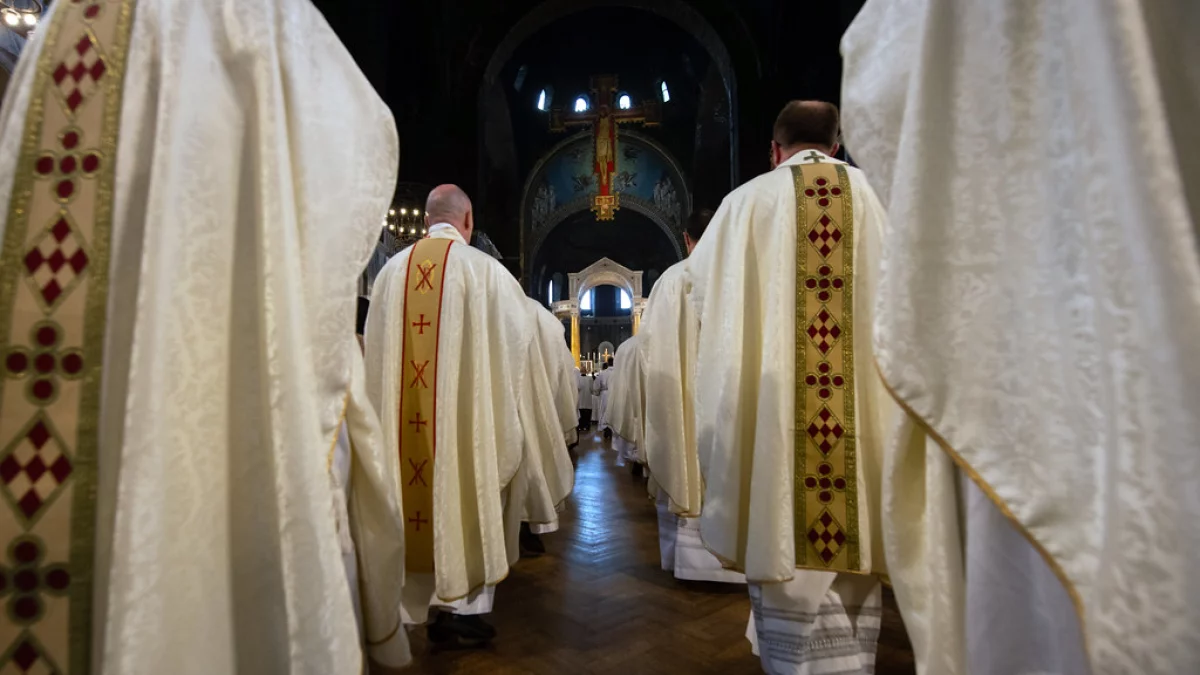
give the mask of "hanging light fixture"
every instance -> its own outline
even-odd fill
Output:
[[[32,31],[38,23],[44,11],[44,0],[0,0],[0,17],[2,17],[3,25],[9,29],[20,34],[25,35]]]

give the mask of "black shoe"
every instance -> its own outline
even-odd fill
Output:
[[[439,612],[434,622],[427,627],[427,633],[430,643],[437,649],[452,648],[466,648],[483,646],[497,635],[495,629],[478,616],[468,615],[457,615],[446,612]]]
[[[603,433],[603,437],[607,440],[611,439],[612,437],[612,433],[611,429],[605,429]]]
[[[634,462],[632,465],[632,475],[635,477],[642,477],[644,474],[642,463]]]
[[[540,537],[532,532],[528,524],[523,522],[521,525],[519,536],[519,545],[523,556],[537,557],[546,553],[545,546]]]

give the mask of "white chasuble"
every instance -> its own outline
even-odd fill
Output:
[[[535,534],[543,534],[558,531],[558,513],[574,487],[574,468],[567,450],[564,425],[574,426],[574,415],[564,420],[562,406],[573,406],[573,371],[568,371],[564,383],[562,370],[566,365],[561,359],[564,343],[561,324],[535,300],[526,297],[525,307],[514,311],[526,311],[534,337],[530,345],[528,382],[519,405],[522,427],[526,430],[522,464],[509,492],[506,509],[520,511],[519,520],[528,523]],[[510,542],[510,555],[519,553],[519,542],[512,538]],[[557,395],[563,385],[568,387],[565,397]],[[509,524],[510,537],[518,530]]]
[[[618,450],[620,458],[625,461],[644,462],[643,448],[645,400],[645,362],[644,339],[635,334],[620,345],[614,357],[614,367],[609,369],[610,375],[606,382],[610,398],[606,409],[607,419],[614,433],[614,447]]]
[[[562,322],[538,302],[530,298],[528,302],[536,320],[539,332],[538,343],[552,389],[554,405],[564,437],[569,443],[573,443],[578,422],[578,397],[577,393],[578,371],[565,337],[565,330]]]
[[[805,151],[727,196],[688,262],[700,324],[697,349],[696,416],[699,461],[706,485],[700,527],[705,546],[753,582],[782,582],[793,578],[797,567],[834,572],[884,573],[878,528],[879,480],[884,434],[898,410],[880,383],[872,364],[871,327],[878,242],[885,222],[877,201],[862,172],[819,152]]]
[[[609,380],[612,374],[613,367],[605,368],[601,364],[601,370],[595,374],[593,388],[595,395],[593,399],[594,411],[594,419],[598,420],[598,430],[603,431],[611,428],[608,418],[607,410],[610,396],[610,389]]]
[[[529,374],[534,337],[519,284],[503,266],[486,254],[466,245],[458,231],[446,224],[434,224],[427,239],[397,254],[385,265],[375,283],[366,330],[367,391],[382,419],[385,443],[401,460],[399,487],[404,496],[406,533],[427,535],[428,554],[408,557],[405,576],[404,610],[409,622],[424,622],[430,604],[449,604],[478,597],[507,576],[510,562],[502,494],[519,470],[525,443],[534,443],[539,427],[526,424],[519,408],[531,385]],[[440,296],[439,309],[409,308],[406,298],[430,299]],[[417,429],[432,449],[428,454],[409,454]],[[413,392],[425,398],[418,409],[413,409]],[[414,341],[436,334],[436,344],[418,343]]]
[[[695,517],[701,513],[702,482],[696,443],[695,397],[697,318],[689,298],[691,287],[686,260],[667,269],[656,282],[643,314],[640,333],[645,341],[646,380],[645,453],[650,471],[669,499],[669,510],[684,516]]]
[[[845,127],[850,150],[869,169],[887,204],[891,226],[884,241],[877,338],[879,366],[891,390],[910,412],[888,457],[885,520],[890,574],[922,673],[1195,673],[1200,662],[1200,491],[1200,414],[1200,361],[1194,357],[1200,328],[1200,265],[1197,240],[1200,198],[1200,74],[1200,10],[1195,2],[1018,0],[990,5],[934,0],[869,2],[845,36]],[[974,484],[962,489],[959,472]]]
[[[84,673],[360,672],[363,652],[341,554],[327,464],[353,378],[355,287],[391,198],[398,148],[391,116],[317,11],[300,0],[192,3],[157,0],[56,3],[28,48],[0,112],[0,226],[4,243],[0,273],[0,343],[7,369],[0,383],[0,461],[9,508],[0,513],[0,530],[22,566],[45,582],[19,586],[0,629],[0,652],[25,671]],[[399,577],[377,573],[402,543],[396,501],[366,491],[354,506],[365,597],[373,598],[364,631],[377,659],[398,667],[409,660],[406,637],[397,629]],[[386,464],[364,455],[362,470],[386,486]]]
[[[639,335],[644,342],[645,378],[645,413],[643,450],[651,477],[661,488],[656,500],[659,513],[660,547],[665,567],[679,579],[736,583],[745,583],[744,575],[734,570],[724,569],[722,563],[705,548],[700,536],[699,519],[703,488],[696,445],[695,416],[696,339],[699,325],[689,298],[691,287],[686,260],[667,269],[655,284],[643,315]]]

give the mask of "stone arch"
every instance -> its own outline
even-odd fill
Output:
[[[599,286],[609,285],[618,287],[629,293],[631,298],[636,301],[642,297],[642,283],[643,272],[631,270],[608,258],[603,258],[579,272],[569,274],[569,287],[568,300],[578,303],[586,292]]]

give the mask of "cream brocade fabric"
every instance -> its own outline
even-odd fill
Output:
[[[607,418],[618,439],[614,438],[614,446],[621,454],[621,458],[627,461],[644,461],[644,417],[646,404],[645,395],[646,374],[645,369],[645,338],[639,334],[631,337],[619,346],[614,357],[614,366],[608,379],[609,400],[607,410]]]
[[[845,36],[844,122],[850,150],[870,173],[890,212],[880,291],[877,349],[885,379],[913,413],[887,467],[888,564],[922,673],[1008,673],[1001,658],[980,664],[963,652],[974,618],[963,583],[954,461],[961,465],[1046,554],[1079,608],[1093,673],[1194,673],[1200,661],[1200,453],[1200,359],[1200,265],[1197,260],[1197,215],[1200,211],[1200,84],[1200,6],[1193,2],[1020,0],[990,4],[937,0],[877,0],[868,4]],[[1037,670],[1060,673],[1056,652],[1076,645],[1047,645]],[[1033,587],[1013,594],[1010,603],[1037,605]]]
[[[110,673],[360,672],[362,650],[338,543],[327,464],[357,357],[353,336],[355,286],[390,200],[398,159],[393,119],[318,12],[302,0],[187,2],[140,0],[134,14],[117,151],[97,501],[96,616],[94,666]],[[0,174],[10,174],[22,136],[20,129],[41,40],[30,43],[0,115]],[[352,506],[352,516],[370,510],[376,543],[393,550],[402,545],[395,501]],[[395,606],[368,611],[368,637],[391,640],[392,666],[409,660],[406,637],[391,630],[398,615]],[[360,467],[377,485],[389,483],[386,459],[364,453]],[[371,573],[379,603],[400,597],[397,576]],[[8,203],[11,179],[0,180],[0,203]]]
[[[532,395],[523,397],[520,412],[523,426],[526,430],[526,442],[522,464],[509,495],[506,510],[518,510],[520,521],[528,522],[540,535],[558,530],[558,511],[572,491],[574,484],[574,468],[567,450],[565,432],[573,429],[578,417],[574,408],[573,359],[566,347],[561,323],[535,300],[526,297],[525,307],[534,337],[530,346],[528,379]],[[517,542],[510,542],[510,548],[517,547]]]
[[[645,452],[649,469],[669,499],[669,508],[673,513],[693,517],[700,515],[703,486],[696,443],[695,403],[696,351],[698,320],[688,297],[691,288],[686,259],[667,269],[656,282],[643,314],[641,334],[646,342],[646,389]]]
[[[693,285],[691,298],[700,321],[696,362],[700,365],[695,386],[698,456],[705,483],[700,529],[706,547],[744,572],[748,581],[775,582],[790,580],[797,574],[793,520],[794,441],[795,419],[795,384],[797,213],[792,165],[813,160],[843,164],[825,155],[807,152],[795,155],[777,169],[754,179],[725,198],[688,262]],[[857,528],[861,539],[860,570],[885,574],[879,525],[880,479],[884,441],[900,412],[877,376],[872,357],[871,338],[879,244],[885,225],[884,213],[862,171],[846,166],[853,192],[854,236],[854,292],[858,509]]]
[[[525,308],[525,295],[512,275],[492,257],[467,245],[455,229],[446,227],[430,231],[429,237],[454,239],[446,264],[439,337],[436,400],[437,453],[433,465],[434,509],[434,578],[428,594],[419,599],[405,590],[405,612],[416,621],[425,616],[433,595],[438,603],[456,601],[502,581],[519,554],[515,546],[523,496],[509,496],[507,510],[504,496],[522,464],[527,448],[536,448],[549,435],[562,442],[554,428],[531,421],[529,412],[541,405],[549,408],[543,418],[557,424],[552,400],[534,401],[533,358],[541,356],[536,350],[536,328]],[[374,286],[366,332],[367,392],[381,416],[386,447],[398,449],[402,330],[405,276],[411,246],[392,258],[382,270]],[[414,468],[401,466],[401,486],[415,478]],[[536,482],[541,473],[521,474],[534,483],[530,490],[546,489]]]

